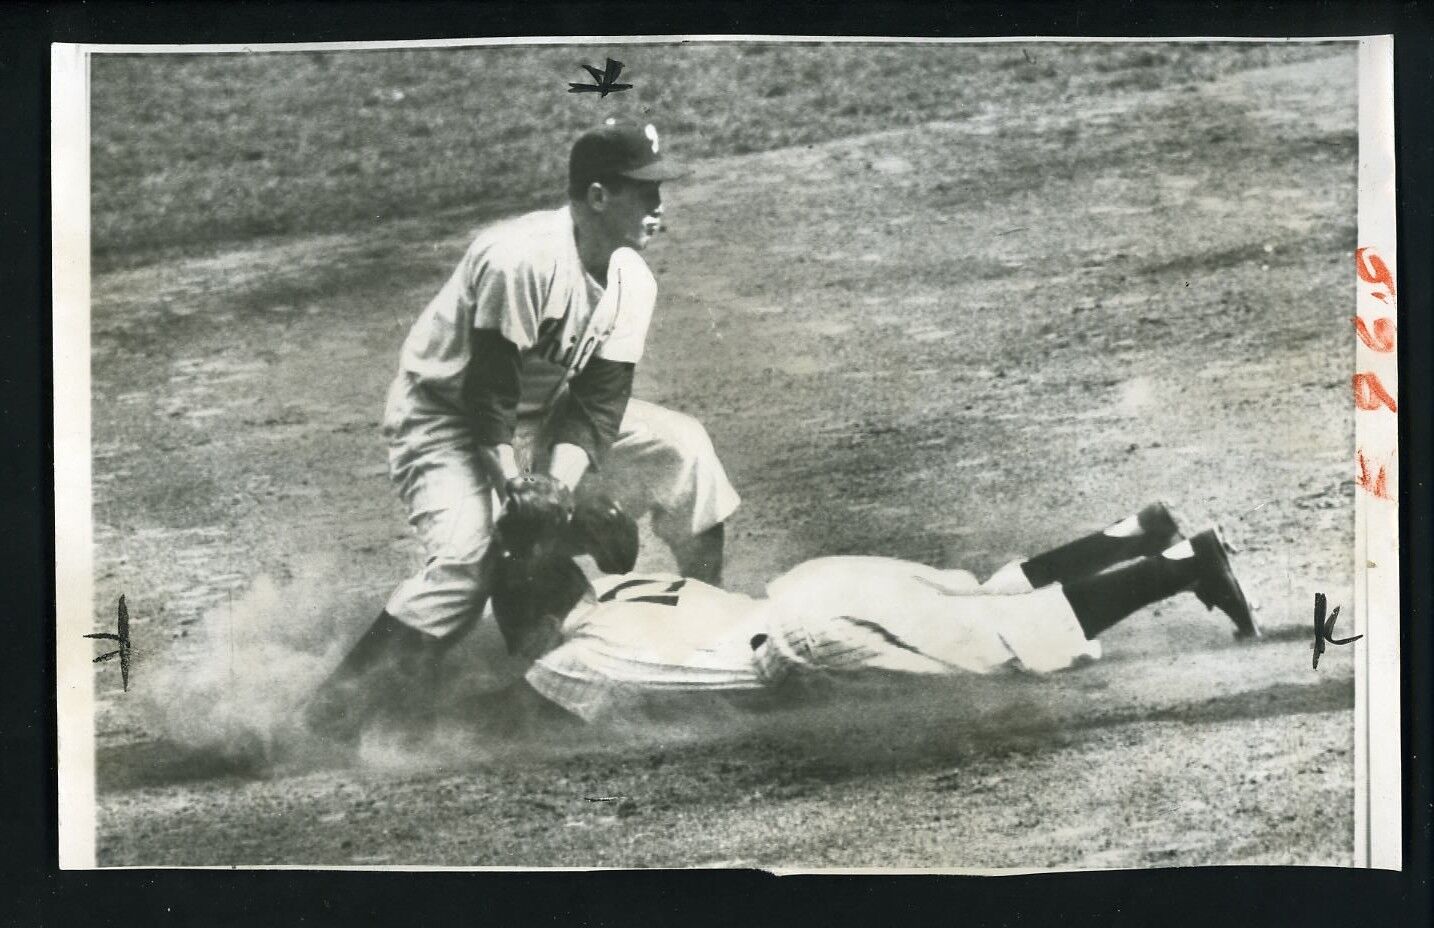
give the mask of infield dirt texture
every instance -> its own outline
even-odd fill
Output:
[[[1352,368],[1357,134],[1353,45],[1023,45],[858,48],[628,47],[97,59],[93,67],[93,405],[97,627],[108,629],[120,593],[134,618],[136,665],[127,695],[111,662],[96,667],[101,864],[311,864],[1100,867],[1242,863],[1346,864],[1352,861],[1354,688],[1351,649],[1334,648],[1311,670],[1309,617],[1316,591],[1351,610],[1353,518]],[[729,586],[751,593],[800,560],[835,553],[881,554],[986,572],[1166,497],[1192,530],[1225,519],[1268,640],[1237,645],[1227,620],[1184,595],[1103,635],[1105,661],[1047,679],[961,679],[918,688],[879,683],[754,717],[710,708],[632,728],[547,737],[467,715],[456,692],[438,738],[417,746],[377,732],[354,758],[286,740],[296,695],[364,626],[420,556],[388,479],[378,421],[404,333],[484,221],[559,201],[570,139],[608,114],[657,122],[667,152],[694,163],[692,178],[666,187],[668,231],[648,251],[661,299],[635,392],[701,418],[745,501],[729,532]],[[562,92],[608,54],[624,61],[635,91],[603,100]],[[661,545],[647,546],[643,564],[668,567]],[[277,761],[247,762],[266,738]],[[495,644],[479,633],[456,660]]]

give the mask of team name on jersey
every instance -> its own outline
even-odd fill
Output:
[[[544,320],[540,325],[537,339],[532,350],[537,356],[548,362],[568,369],[575,372],[583,367],[597,346],[598,339],[590,335],[579,343],[576,336],[568,333],[568,317]]]

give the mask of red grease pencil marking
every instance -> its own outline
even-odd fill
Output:
[[[1383,259],[1368,245],[1355,250],[1356,271],[1360,281],[1370,287],[1368,294],[1383,303],[1390,304],[1396,301],[1396,290],[1392,274]],[[1371,455],[1361,446],[1357,451],[1358,472],[1356,482],[1364,490],[1377,498],[1388,500],[1393,498],[1388,488],[1388,468],[1393,464],[1391,449],[1378,449]],[[1393,394],[1387,389],[1375,371],[1364,371],[1353,374],[1352,387],[1357,410],[1371,412],[1386,409],[1397,414],[1399,405]],[[1367,349],[1385,355],[1395,350],[1396,322],[1391,316],[1380,316],[1367,320],[1356,315],[1353,322],[1357,336]],[[1380,459],[1386,462],[1375,467],[1373,459]]]
[[[1359,473],[1356,479],[1357,484],[1375,497],[1388,500],[1393,498],[1387,488],[1387,468],[1383,465],[1378,466],[1377,471],[1371,471],[1371,464],[1362,449],[1357,452],[1357,461],[1359,469]]]
[[[1362,410],[1374,410],[1383,405],[1393,412],[1398,412],[1397,402],[1384,387],[1376,374],[1369,372],[1361,372],[1353,375],[1352,381],[1356,406]]]
[[[1373,322],[1372,332],[1363,319],[1356,316],[1353,320],[1358,336],[1363,343],[1372,350],[1381,353],[1386,353],[1394,350],[1395,328],[1394,321],[1388,317],[1377,317]]]
[[[1387,293],[1372,290],[1371,295],[1382,301],[1395,298],[1396,292],[1392,276],[1383,260],[1367,246],[1357,248],[1355,253],[1356,269],[1360,279],[1369,284],[1381,285],[1387,288]],[[1366,257],[1366,251],[1372,252]]]

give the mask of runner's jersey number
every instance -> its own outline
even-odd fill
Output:
[[[684,578],[669,583],[665,580],[635,579],[622,582],[603,593],[599,598],[599,602],[639,602],[673,606],[677,605],[680,592],[687,582]]]

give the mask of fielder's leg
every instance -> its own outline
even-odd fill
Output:
[[[423,633],[401,623],[384,610],[332,673],[321,685],[305,708],[304,721],[308,729],[349,741],[376,717],[385,714],[417,726],[430,721],[435,710],[433,699],[437,690],[438,663],[446,649],[446,641]]]
[[[740,503],[704,427],[693,417],[633,398],[628,404],[618,436],[601,471],[584,480],[614,497],[634,518],[650,512],[654,532],[670,547],[682,575],[720,586],[725,556],[725,524]]]
[[[696,535],[677,539],[669,543],[678,567],[678,571],[682,576],[702,581],[713,586],[721,586],[725,554],[725,523],[719,523]]]
[[[426,555],[423,567],[397,587],[377,621],[368,629],[329,680],[320,687],[304,716],[311,728],[344,737],[354,737],[375,712],[391,710],[417,725],[432,717],[436,695],[438,663],[448,646],[477,620],[487,597],[486,574],[493,516],[491,491],[460,431],[441,418],[410,415],[390,435],[390,468]],[[406,434],[427,435],[453,433],[454,440],[407,443]]]

